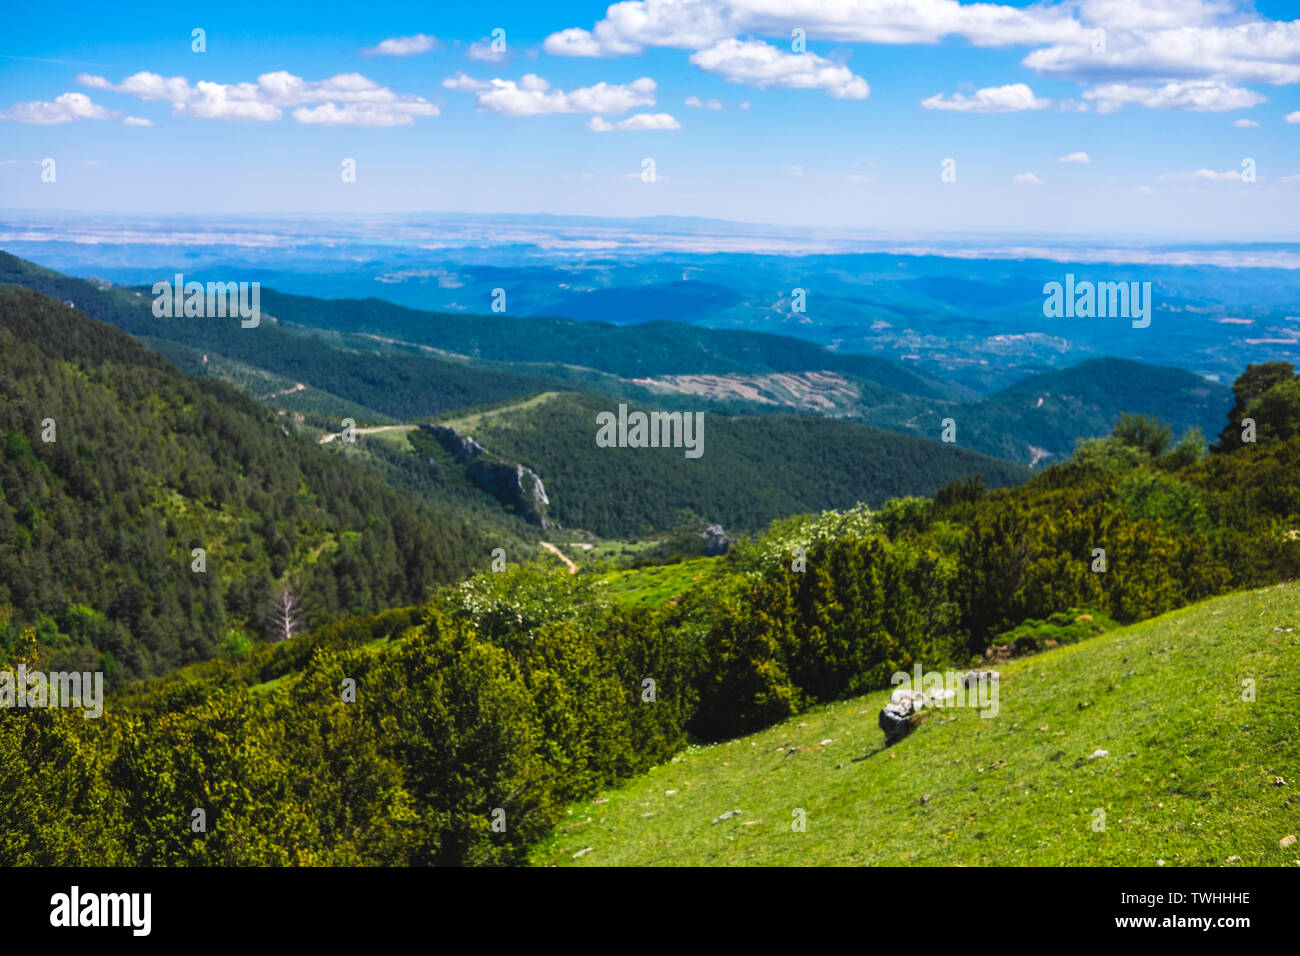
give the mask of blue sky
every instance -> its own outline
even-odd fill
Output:
[[[629,3],[486,3],[477,4],[70,4],[57,8],[10,4],[0,45],[0,208],[178,213],[463,211],[637,216],[663,214],[920,233],[960,230],[1249,239],[1293,238],[1300,193],[1300,5],[1226,0],[1086,0],[1065,4],[967,4],[949,0],[639,0]],[[485,40],[504,29],[505,54],[493,54]],[[206,53],[191,50],[193,29],[205,29]],[[355,159],[356,182],[342,182],[341,163]],[[955,159],[956,182],[942,182],[941,163]],[[655,160],[656,182],[641,181],[645,158]],[[47,157],[56,161],[55,182],[40,178]],[[1254,182],[1241,181],[1242,160],[1253,160]]]

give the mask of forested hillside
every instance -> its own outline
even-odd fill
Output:
[[[32,624],[56,663],[103,670],[112,675],[158,673],[264,636],[264,615],[280,588],[288,586],[303,602],[302,623],[421,600],[431,586],[458,579],[485,562],[504,536],[498,529],[490,536],[461,516],[438,510],[297,434],[290,416],[278,416],[226,386],[187,377],[128,336],[34,292],[3,288],[0,300],[0,644],[10,648],[21,628]],[[193,571],[195,548],[203,548],[206,571]]]
[[[598,412],[617,410],[617,404],[599,396],[563,393],[543,402],[528,403],[483,418],[468,432],[492,453],[527,465],[541,476],[552,501],[551,516],[563,524],[608,536],[633,536],[702,520],[720,522],[728,530],[756,530],[781,515],[868,503],[874,505],[903,494],[932,494],[952,480],[978,475],[992,488],[1017,483],[1029,475],[1027,468],[960,448],[834,419],[787,415],[748,417],[703,416],[703,451],[699,458],[686,458],[683,448],[605,448],[595,445]]]
[[[688,742],[713,742],[770,726],[810,707],[886,686],[893,671],[965,666],[989,653],[1092,638],[1097,622],[1131,623],[1221,593],[1294,579],[1300,569],[1300,390],[1289,366],[1239,380],[1242,409],[1259,417],[1259,435],[1208,455],[1194,437],[1171,446],[1168,430],[1147,419],[1131,419],[1023,485],[993,492],[970,480],[945,487],[934,499],[897,498],[873,513],[864,508],[781,520],[755,540],[740,542],[697,586],[654,605],[620,603],[594,576],[524,565],[443,589],[424,606],[326,625],[311,634],[117,691],[100,721],[66,710],[0,711],[0,777],[14,782],[16,799],[0,802],[0,858],[6,863],[226,864],[522,863],[574,802],[671,759]],[[1121,662],[1082,653],[1055,660],[1092,663],[1054,671],[1071,690],[1062,707],[1059,690],[1030,694],[1035,727],[1087,711],[1088,734],[1072,728],[1075,749],[1128,736],[1147,710],[1127,710],[1109,701],[1169,696],[1152,671],[1205,681],[1208,666],[1165,633],[1127,635]],[[1208,638],[1204,651],[1226,661],[1248,645],[1236,621],[1261,645],[1250,671],[1264,694],[1286,679],[1295,640],[1288,622],[1253,600]],[[1272,704],[1250,717],[1249,754],[1285,745],[1285,709]],[[1057,786],[1061,754],[1035,743],[1015,790]],[[1248,761],[1230,779],[1249,773],[1251,819],[1265,819],[1263,768]],[[1219,734],[1228,726],[1223,715],[1181,710],[1190,734]],[[31,630],[14,641],[9,660],[40,661],[42,650]],[[1225,674],[1219,662],[1213,702],[1235,699],[1241,674]],[[936,774],[936,794],[969,793],[972,778]],[[1172,747],[1176,738],[1165,723],[1141,747]],[[191,807],[209,810],[206,833],[189,831]],[[1005,718],[982,733],[1030,732]],[[1208,823],[1233,819],[1234,807],[1212,806]],[[1225,773],[1222,760],[1204,768],[1206,787]],[[1111,780],[1105,790],[1130,799],[1133,789]],[[1175,667],[1151,659],[1178,653]],[[965,743],[944,753],[960,762]]]
[[[1197,427],[1204,435],[1216,434],[1231,406],[1231,390],[1186,371],[1112,358],[1089,359],[1074,367],[1039,374],[995,393],[978,402],[958,404],[945,411],[957,421],[960,442],[983,452],[1010,460],[1028,462],[1046,452],[1042,463],[1068,460],[1077,439],[1108,434],[1123,413],[1150,415],[1174,427],[1178,433]]]
[[[289,322],[343,332],[368,332],[484,359],[513,362],[576,364],[626,378],[671,374],[710,374],[830,370],[868,380],[892,391],[926,397],[957,399],[974,395],[965,388],[895,362],[868,355],[838,353],[798,338],[758,332],[713,330],[677,322],[655,321],[631,325],[505,314],[469,315],[427,312],[402,307],[380,300],[325,300],[265,290],[263,300],[267,310]]]
[[[263,317],[256,327],[242,328],[238,319],[158,318],[153,315],[151,295],[117,288],[104,289],[86,281],[65,277],[0,251],[0,284],[13,283],[63,301],[70,301],[84,313],[132,335],[166,340],[201,355],[210,353],[296,381],[390,416],[403,419],[530,394],[557,383],[544,377],[474,367],[433,355],[396,352],[378,343],[324,341],[277,322],[263,299]],[[205,375],[207,370],[191,356],[191,372]]]

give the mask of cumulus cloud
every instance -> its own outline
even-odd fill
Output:
[[[1258,122],[1248,119],[1242,118],[1234,121],[1232,125],[1237,128],[1255,128],[1259,126]]]
[[[84,93],[68,92],[57,97],[52,101],[38,101],[16,104],[8,110],[0,112],[0,119],[32,124],[46,125],[59,124],[86,119],[106,119],[113,115],[110,111],[96,104]]]
[[[441,85],[446,89],[458,91],[471,91],[475,92],[490,89],[492,85],[486,81],[479,80],[466,74],[462,71],[458,71],[451,76],[444,79]]]
[[[294,110],[293,116],[297,122],[312,125],[341,126],[374,126],[385,127],[413,125],[415,115],[438,115],[438,107],[428,103],[387,106],[370,104],[347,104],[342,107],[330,102],[312,108],[302,107]]]
[[[468,59],[483,62],[500,62],[506,59],[507,53],[503,50],[498,52],[492,49],[492,41],[488,38],[483,38],[471,44],[467,50],[466,55]]]
[[[720,75],[729,81],[744,83],[761,88],[774,87],[793,89],[823,89],[835,99],[865,99],[869,94],[869,86],[864,79],[854,74],[845,66],[811,53],[796,54],[786,52],[763,41],[726,39],[692,55],[689,62],[703,70]]]
[[[1089,38],[1032,51],[1022,61],[1023,65],[1041,73],[1083,80],[1155,78],[1212,79],[1227,82],[1262,82],[1276,85],[1300,82],[1300,21],[1288,22],[1226,18],[1224,23],[1194,25],[1173,23],[1158,29],[1121,30],[1104,20],[1096,21],[1097,26],[1107,27],[1105,51],[1094,50]]]
[[[293,115],[299,122],[338,125],[410,125],[413,116],[438,116],[438,108],[421,97],[398,94],[358,73],[339,74],[323,81],[309,82],[284,70],[260,75],[255,83],[225,84],[198,80],[192,87],[185,77],[166,77],[146,71],[127,77],[117,85],[99,76],[81,74],[77,80],[83,85],[130,95],[144,101],[171,102],[173,113],[198,118],[268,122],[282,119],[283,109],[320,104],[328,109],[297,109]]]
[[[1221,172],[1202,168],[1191,172],[1175,172],[1163,174],[1158,178],[1162,180],[1203,181],[1241,181],[1241,171],[1233,170]]]
[[[1085,37],[1087,32],[1064,10],[1038,6],[1024,9],[989,3],[965,4],[952,0],[913,0],[909,4],[888,0],[795,0],[779,4],[758,0],[634,0],[612,4],[592,29],[568,28],[548,36],[543,47],[554,55],[598,57],[638,54],[649,46],[698,50],[741,34],[788,37],[794,28],[803,28],[809,38],[841,42],[896,44],[935,43],[947,37],[960,37],[980,46],[1067,42]]]
[[[1030,47],[1021,64],[1041,74],[1062,77],[1089,84],[1135,84],[1160,89],[1162,84],[1216,83],[1228,89],[1245,83],[1300,84],[1300,21],[1273,20],[1257,12],[1248,0],[1077,0],[1013,6],[1005,3],[950,0],[734,0],[623,0],[608,6],[603,18],[588,28],[573,26],[549,35],[543,43],[547,52],[563,56],[602,57],[636,55],[655,47],[702,51],[745,36],[789,37],[793,28],[803,29],[808,40],[833,43],[930,44],[956,38],[978,47]],[[1176,98],[1147,97],[1133,102],[1159,109],[1207,109],[1212,107],[1186,105]]]
[[[938,93],[922,101],[921,106],[926,109],[984,113],[999,113],[1043,109],[1051,105],[1051,100],[1035,96],[1029,86],[1023,83],[1017,83],[996,87],[984,88],[969,96],[957,92],[949,99]]]
[[[1286,115],[1284,119],[1287,124],[1300,124],[1300,111],[1296,111]]]
[[[681,128],[680,124],[672,115],[665,113],[652,114],[642,113],[630,116],[616,123],[612,124],[598,116],[592,117],[588,124],[589,129],[599,132],[608,132],[616,130],[641,131],[666,130],[676,130]]]
[[[1091,162],[1091,159],[1087,153],[1083,151],[1066,154],[1058,157],[1058,162],[1066,163],[1087,164]]]
[[[1200,80],[1184,82],[1170,82],[1158,87],[1113,83],[1099,85],[1082,93],[1085,99],[1095,102],[1099,113],[1111,113],[1129,104],[1169,110],[1208,111],[1228,111],[1253,107],[1266,101],[1266,97],[1251,90],[1220,81]]]
[[[154,125],[150,119],[131,116],[127,116],[124,120],[124,125],[140,127],[151,127]]]
[[[1025,172],[1013,176],[1012,181],[1018,183],[1032,184],[1037,185],[1042,184],[1044,180],[1032,172]]]
[[[518,82],[499,78],[483,83],[460,73],[443,81],[444,88],[475,91],[477,109],[512,116],[544,115],[558,113],[618,114],[638,106],[654,106],[656,85],[652,79],[644,76],[628,84],[601,83],[568,91],[551,88],[549,82],[536,74],[526,74]]]
[[[702,99],[697,96],[691,95],[686,97],[684,102],[687,107],[711,110],[723,110],[724,104],[719,99]]]
[[[436,46],[436,39],[433,35],[417,34],[412,36],[386,39],[374,47],[365,48],[361,52],[366,55],[407,56],[427,52]]]

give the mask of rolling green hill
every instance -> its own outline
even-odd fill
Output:
[[[786,372],[829,370],[868,380],[895,392],[935,398],[958,399],[972,396],[972,392],[928,374],[875,356],[837,353],[801,339],[758,332],[713,330],[677,322],[655,321],[631,325],[578,321],[562,318],[516,317],[507,314],[473,315],[424,312],[378,300],[325,300],[264,290],[262,300],[268,311],[286,321],[343,332],[365,332],[437,348],[472,357],[507,362],[575,364],[626,378],[671,374]]]
[[[956,405],[947,412],[958,424],[959,442],[990,455],[1028,463],[1046,451],[1045,461],[1062,461],[1070,456],[1076,439],[1107,435],[1122,413],[1153,415],[1181,432],[1194,427],[1210,437],[1220,429],[1232,404],[1231,390],[1186,371],[1113,358],[1090,359],[1071,368],[1039,374],[995,393],[978,402]]]
[[[1300,797],[1296,793],[1300,746],[1295,717],[1300,705],[1300,585],[1293,583],[1217,598],[1079,643],[1002,665],[998,714],[986,720],[973,708],[934,710],[913,734],[886,750],[875,717],[890,695],[880,692],[816,708],[759,733],[715,745],[692,747],[633,781],[572,806],[566,819],[532,854],[540,865],[827,865],[946,866],[950,865],[1295,866],[1300,845],[1279,846],[1284,837],[1300,833]],[[806,812],[806,832],[792,830],[796,808]],[[1254,681],[1257,698],[1243,701],[1244,680]],[[1104,831],[1094,831],[1097,809],[1104,811]]]

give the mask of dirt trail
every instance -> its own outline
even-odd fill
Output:
[[[305,390],[307,386],[303,383],[296,383],[293,387],[279,391],[274,392],[269,395],[263,397],[263,401],[272,399],[299,392]]]
[[[391,425],[387,426],[379,426],[353,429],[353,432],[358,435],[364,435],[397,430],[411,430],[417,426],[410,425]],[[323,436],[318,440],[318,444],[323,444],[328,443],[338,438],[341,433],[331,433]]]
[[[554,544],[544,541],[539,541],[540,546],[556,555],[568,568],[570,574],[576,573],[578,569],[576,564],[564,554]]]

